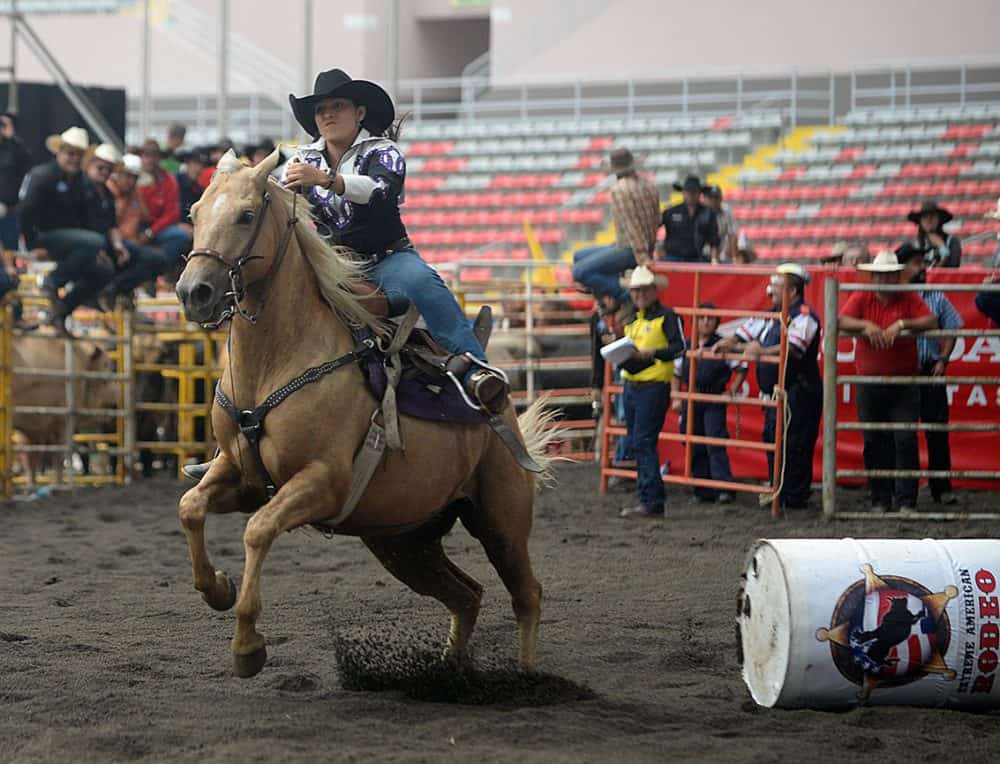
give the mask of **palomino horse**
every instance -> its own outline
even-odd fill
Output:
[[[349,285],[364,275],[344,253],[325,244],[306,219],[296,222],[292,195],[267,179],[279,159],[277,151],[254,169],[244,167],[232,156],[225,157],[201,200],[192,208],[195,247],[176,288],[188,319],[204,324],[218,323],[235,309],[231,324],[229,358],[219,385],[240,412],[251,409],[307,369],[347,356],[356,348],[348,323],[378,325]],[[260,447],[261,460],[278,490],[268,499],[261,472],[237,426],[216,401],[211,417],[221,451],[200,483],[182,496],[178,513],[189,543],[195,587],[214,610],[236,607],[236,627],[232,645],[235,674],[246,677],[258,673],[266,660],[265,639],[255,628],[262,611],[261,578],[266,552],[283,532],[336,517],[350,489],[353,460],[379,407],[356,363],[349,363],[296,391],[270,413]],[[510,594],[519,629],[521,664],[534,664],[542,588],[533,574],[527,547],[532,521],[536,476],[522,469],[497,435],[486,425],[442,424],[400,416],[405,451],[387,451],[354,512],[336,528],[338,533],[358,536],[392,575],[420,594],[437,598],[452,613],[446,655],[462,655],[479,612],[482,587],[449,560],[442,549],[442,508],[452,508],[482,545]],[[230,577],[213,567],[206,549],[204,529],[207,514],[252,511],[244,532],[245,569],[238,595]],[[547,439],[541,409],[535,405],[517,419],[510,403],[502,416],[541,465]]]

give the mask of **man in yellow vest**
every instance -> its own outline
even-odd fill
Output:
[[[625,334],[637,348],[630,357],[622,363],[626,425],[637,463],[639,505],[621,510],[621,516],[628,518],[661,518],[664,513],[665,493],[659,469],[658,440],[670,402],[670,385],[673,375],[674,359],[684,351],[682,324],[677,315],[658,301],[657,278],[648,267],[640,266],[633,270],[629,286],[631,299],[637,310],[636,319],[625,327]]]

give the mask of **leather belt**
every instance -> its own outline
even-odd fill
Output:
[[[411,249],[413,246],[408,236],[404,236],[399,239],[391,243],[386,249],[371,253],[364,253],[371,258],[373,264],[377,264],[396,252],[407,249]]]

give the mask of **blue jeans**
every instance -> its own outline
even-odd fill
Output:
[[[152,237],[151,244],[162,249],[166,258],[167,268],[173,267],[180,264],[182,255],[189,251],[192,245],[192,237],[186,230],[175,224],[165,228]]]
[[[574,280],[591,289],[597,297],[612,296],[621,302],[628,298],[628,291],[620,284],[620,273],[637,266],[634,254],[630,247],[603,246],[578,250],[573,256],[574,262],[572,273]]]
[[[479,360],[486,361],[485,353],[472,331],[471,324],[453,295],[438,273],[426,263],[413,248],[394,252],[370,268],[369,278],[386,293],[389,301],[390,315],[399,315],[405,312],[412,302],[421,314],[432,336],[450,352],[458,354],[469,353]]]
[[[118,271],[112,282],[116,294],[127,294],[143,283],[154,280],[167,269],[168,263],[166,255],[157,248],[140,245],[126,241],[125,246],[130,256],[124,268]]]
[[[719,481],[732,482],[733,478],[726,448],[719,446],[707,446],[703,444],[692,444],[692,475],[697,478],[710,479]],[[722,404],[703,403],[694,404],[693,423],[693,435],[717,438],[729,438],[726,423],[726,406]],[[717,489],[702,487],[694,487],[693,492],[696,497],[708,500],[715,500],[720,493]],[[681,431],[686,433],[686,407],[682,407],[680,423]]]
[[[97,294],[113,277],[113,271],[109,266],[99,263],[97,256],[99,251],[108,249],[104,235],[84,229],[56,229],[40,234],[34,246],[48,250],[50,258],[59,264],[46,280],[46,287],[58,289],[73,281],[73,289],[66,293],[63,300],[67,312],[71,312],[81,304]]]
[[[657,449],[658,439],[670,403],[670,388],[668,383],[654,383],[636,384],[626,381],[624,387],[626,423],[637,464],[637,490],[640,503],[649,511],[660,512],[664,510],[665,492],[661,476]]]
[[[16,251],[18,247],[19,230],[17,214],[11,213],[3,217],[0,217],[0,241],[5,251]]]

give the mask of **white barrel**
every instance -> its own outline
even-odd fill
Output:
[[[985,707],[1000,705],[1000,541],[989,539],[941,540],[844,539],[760,539],[750,551],[739,600],[738,625],[743,679],[756,703],[768,707],[841,707],[864,703],[928,706]]]

